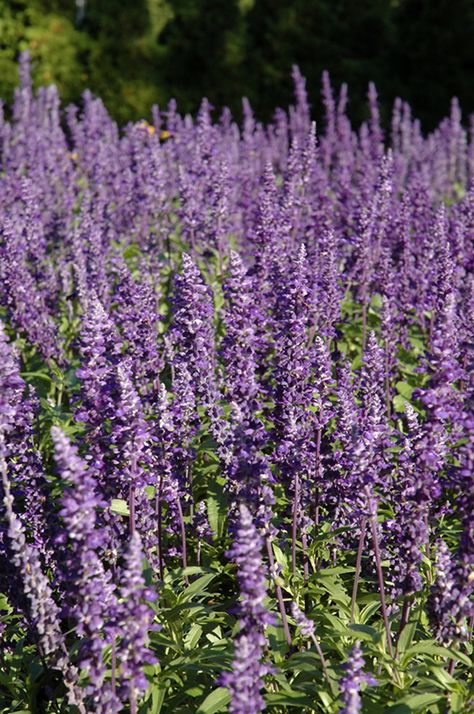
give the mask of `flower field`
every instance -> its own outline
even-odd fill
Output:
[[[27,54],[20,59],[20,84],[13,103],[0,118],[0,714],[190,714],[288,712],[343,714],[474,713],[472,629],[474,622],[474,131],[464,129],[457,101],[435,131],[425,136],[406,103],[396,101],[389,130],[382,129],[374,86],[369,86],[367,122],[355,129],[346,115],[347,87],[334,91],[325,73],[322,86],[326,115],[317,126],[311,121],[305,81],[294,67],[295,105],[276,111],[272,124],[260,125],[245,99],[241,124],[225,111],[218,117],[205,99],[196,118],[180,115],[174,102],[152,112],[152,119],[118,128],[99,99],[85,93],[82,107],[62,107],[54,86],[33,92]]]

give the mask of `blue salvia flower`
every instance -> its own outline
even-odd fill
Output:
[[[95,481],[88,466],[79,456],[76,448],[58,427],[53,427],[52,432],[56,460],[60,473],[67,486],[62,498],[62,508],[60,512],[65,528],[61,540],[67,550],[63,560],[63,575],[62,584],[65,591],[65,600],[68,614],[74,621],[80,640],[80,663],[87,673],[89,681],[86,691],[90,698],[90,704],[94,712],[119,712],[119,700],[115,697],[110,683],[105,681],[106,669],[104,653],[113,636],[112,620],[117,607],[115,589],[110,572],[105,570],[100,555],[107,538],[105,531],[96,524],[96,511],[107,506],[97,495]]]
[[[146,691],[148,683],[143,671],[143,664],[156,664],[156,659],[149,647],[148,634],[153,626],[154,613],[148,603],[156,598],[155,594],[146,587],[142,571],[143,554],[140,535],[135,531],[131,536],[125,558],[125,563],[121,575],[120,593],[122,601],[120,608],[119,623],[119,631],[121,638],[118,645],[117,654],[120,665],[122,683],[120,693],[122,700],[129,700],[131,714],[137,714],[137,698]]]
[[[77,683],[78,672],[71,662],[67,650],[64,636],[61,629],[60,610],[54,599],[50,583],[43,571],[37,551],[27,543],[23,526],[13,508],[13,499],[7,474],[7,466],[5,458],[5,443],[3,429],[0,429],[0,467],[4,496],[3,503],[5,516],[8,526],[9,545],[13,562],[21,579],[24,595],[27,602],[27,617],[40,652],[50,666],[61,672],[67,688],[69,704],[78,706],[81,714],[85,714],[85,709]]]
[[[7,465],[8,478],[12,486],[17,504],[17,511],[27,535],[45,563],[50,567],[54,566],[49,548],[49,537],[52,531],[47,525],[45,517],[45,508],[48,494],[41,456],[35,444],[35,421],[39,406],[38,400],[30,386],[29,390],[20,374],[20,366],[18,356],[12,344],[8,340],[0,320],[0,429],[4,431],[5,445],[5,457]],[[11,569],[7,559],[2,569],[2,576],[7,574]],[[2,550],[2,528],[0,524],[0,558]],[[7,590],[10,590],[7,577],[6,582]]]
[[[344,706],[340,709],[339,714],[360,714],[362,707],[360,692],[361,686],[364,683],[371,685],[377,684],[375,680],[371,675],[363,673],[365,663],[359,643],[355,644],[350,653],[347,661],[344,667],[345,673],[340,682],[340,687]]]
[[[235,500],[244,502],[254,513],[263,506],[263,517],[266,522],[270,518],[267,506],[271,506],[267,485],[271,483],[272,478],[267,460],[262,451],[268,439],[265,428],[257,413],[261,410],[261,406],[256,361],[257,341],[254,304],[252,298],[252,281],[245,271],[239,255],[232,251],[230,257],[229,274],[223,286],[226,303],[223,319],[226,331],[220,350],[225,372],[224,394],[231,407],[229,432],[227,441],[229,452],[229,457],[226,467],[228,482],[227,486]]]
[[[245,505],[240,505],[240,518],[232,547],[226,555],[238,565],[238,578],[240,593],[238,612],[240,632],[236,640],[232,670],[221,675],[220,682],[229,689],[231,696],[229,711],[233,714],[256,714],[264,709],[265,705],[261,693],[263,685],[263,677],[271,671],[270,667],[262,661],[266,640],[263,628],[274,621],[264,603],[266,596],[266,586],[261,551],[263,542],[255,526],[250,512]]]
[[[81,384],[80,395],[80,404],[76,410],[76,419],[86,424],[86,440],[88,444],[92,467],[105,494],[115,494],[113,460],[110,454],[110,444],[108,422],[115,416],[118,392],[116,369],[121,360],[122,344],[116,327],[97,297],[93,295],[88,301],[86,311],[82,319],[80,334],[80,351],[82,362],[77,374]]]
[[[173,301],[173,317],[170,332],[170,340],[172,352],[172,363],[174,370],[178,372],[185,368],[193,376],[192,385],[197,400],[205,408],[210,420],[209,430],[225,456],[226,426],[219,404],[220,397],[216,379],[216,361],[215,338],[213,322],[214,313],[213,291],[205,284],[197,267],[187,254],[182,255],[182,272],[175,277]]]
[[[472,615],[472,595],[474,578],[472,572],[472,552],[468,562],[464,557],[458,561],[453,558],[446,543],[441,539],[437,545],[436,568],[436,579],[430,590],[428,605],[431,624],[436,637],[441,643],[449,645],[458,640],[466,640],[469,636],[467,618]],[[460,555],[464,555],[462,548]]]
[[[292,603],[292,614],[297,626],[299,627],[302,635],[307,638],[311,638],[314,634],[315,630],[315,623],[306,616],[304,612],[302,612],[296,603]]]
[[[182,261],[182,271],[175,278],[173,305],[173,318],[170,336],[173,350],[173,364],[178,365],[184,365],[194,377],[194,386],[196,394],[204,405],[209,406],[212,401],[215,384],[215,357],[213,319],[214,311],[212,292],[204,282],[197,267],[187,254],[183,254]]]

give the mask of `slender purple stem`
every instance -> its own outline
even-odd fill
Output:
[[[325,678],[329,685],[331,690],[333,690],[333,684],[329,676],[329,674],[326,660],[317,637],[313,633],[310,638],[312,639],[321,662],[322,667]]]
[[[387,643],[389,654],[393,659],[394,655],[391,638],[390,624],[388,618],[388,614],[386,604],[383,573],[377,527],[376,513],[371,512],[370,520],[374,551],[380,599],[383,619],[386,632]],[[370,494],[367,487],[366,492],[369,504],[370,506]]]
[[[352,622],[355,622],[355,613],[356,601],[360,579],[362,557],[365,539],[366,529],[366,519],[362,517],[360,525],[360,534],[357,554],[356,563],[356,569],[353,586],[351,608],[351,618]]]
[[[362,309],[362,348],[364,351],[366,347],[367,335],[367,304],[366,300],[365,289],[364,291]]]
[[[399,627],[396,635],[395,642],[395,657],[399,656],[398,655],[398,651],[399,641],[403,631],[408,623],[412,604],[411,599],[406,595],[403,602],[401,617]]]
[[[318,527],[319,523],[319,486],[320,476],[321,456],[320,458],[321,449],[322,429],[319,427],[316,431],[316,454],[315,477],[315,491],[314,514],[314,520],[316,528]]]
[[[180,498],[178,496],[177,503],[178,513],[180,524],[181,537],[182,553],[182,560],[183,568],[187,568],[188,563],[187,560],[187,550],[186,535],[184,519]],[[185,574],[184,578],[186,585],[189,585],[189,579]]]
[[[134,533],[136,529],[136,525],[135,502],[135,487],[132,485],[130,485],[129,492],[129,524],[130,536]]]
[[[299,476],[297,473],[295,476],[294,487],[293,509],[292,516],[292,566],[293,574],[297,573],[296,572],[296,542],[298,521],[299,501],[300,495],[299,480]]]
[[[281,588],[274,578],[276,595],[278,603],[283,626],[286,642],[291,648],[292,641],[290,632]],[[270,536],[267,536],[266,543],[271,572],[273,573],[275,564],[271,542]]]
[[[385,359],[385,397],[386,403],[387,415],[390,419],[391,411],[391,398],[390,383],[389,362],[387,354],[388,354],[388,343],[389,342],[385,341],[385,350],[386,354]]]
[[[163,581],[164,571],[163,555],[162,532],[162,499],[163,479],[160,474],[158,493],[156,499],[155,507],[158,523],[158,551],[159,565],[160,577]]]
[[[116,657],[116,645],[115,634],[112,638],[111,657],[111,681],[112,691],[115,696],[116,690],[116,664],[117,666]]]
[[[302,540],[303,562],[303,570],[304,580],[306,584],[309,578],[309,561],[307,555],[307,534],[304,532],[302,535]]]

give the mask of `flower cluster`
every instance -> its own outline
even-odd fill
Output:
[[[260,692],[263,685],[263,677],[271,671],[270,666],[262,661],[266,640],[264,633],[264,626],[273,622],[273,618],[265,606],[266,591],[265,578],[261,553],[262,540],[253,522],[251,514],[245,505],[241,505],[239,522],[232,547],[227,554],[238,566],[238,578],[240,593],[238,612],[240,630],[235,646],[232,672],[222,674],[220,682],[230,690],[231,696],[230,711],[234,714],[255,714],[263,710],[264,702]]]
[[[220,671],[234,714],[261,712],[266,700],[317,711],[339,707],[336,677],[349,624],[384,629],[387,662],[374,647],[366,661],[392,678],[389,700],[407,678],[399,670],[407,633],[451,647],[460,656],[445,683],[470,676],[466,663],[473,624],[474,504],[474,129],[464,129],[458,106],[427,136],[404,102],[396,101],[390,132],[383,131],[374,85],[368,87],[368,120],[355,129],[347,113],[347,87],[336,93],[326,72],[323,77],[324,120],[313,123],[306,83],[297,67],[293,67],[295,102],[264,126],[244,100],[242,126],[225,109],[217,120],[209,100],[203,100],[196,118],[180,115],[176,103],[153,108],[151,121],[117,127],[99,98],[86,91],[80,106],[62,108],[55,87],[33,90],[28,55],[20,56],[20,84],[10,110],[0,110],[0,631],[7,641],[8,659],[0,658],[0,698],[8,711],[29,708],[33,691],[45,713],[64,709],[64,691],[80,712],[200,711],[226,693],[212,691]],[[358,645],[350,653],[340,688],[345,713],[360,711],[363,661]],[[426,668],[414,664],[409,677],[415,688],[427,687]],[[467,711],[469,686],[461,685],[455,693]],[[4,661],[16,678],[10,691],[5,683]],[[352,621],[335,622],[347,606]],[[437,647],[436,668],[446,666]]]

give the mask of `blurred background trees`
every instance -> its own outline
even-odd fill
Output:
[[[448,111],[450,98],[456,94],[466,115],[474,110],[474,84],[471,79],[474,68],[474,0],[262,0],[0,0],[0,96],[9,101],[17,81],[16,59],[20,50],[30,48],[36,84],[56,82],[65,101],[78,101],[85,87],[100,95],[113,115],[121,122],[149,115],[151,103],[165,104],[171,96],[176,98],[181,110],[195,112],[203,95],[218,109],[226,104],[239,117],[241,95],[248,96],[259,118],[268,120],[275,106],[285,106],[291,98],[291,65],[296,62],[306,77],[315,115],[320,116],[320,81],[322,70],[328,69],[336,86],[345,81],[349,86],[349,114],[358,122],[365,116],[367,83],[372,80],[376,83],[386,121],[396,95],[408,100],[426,128],[432,127]]]

